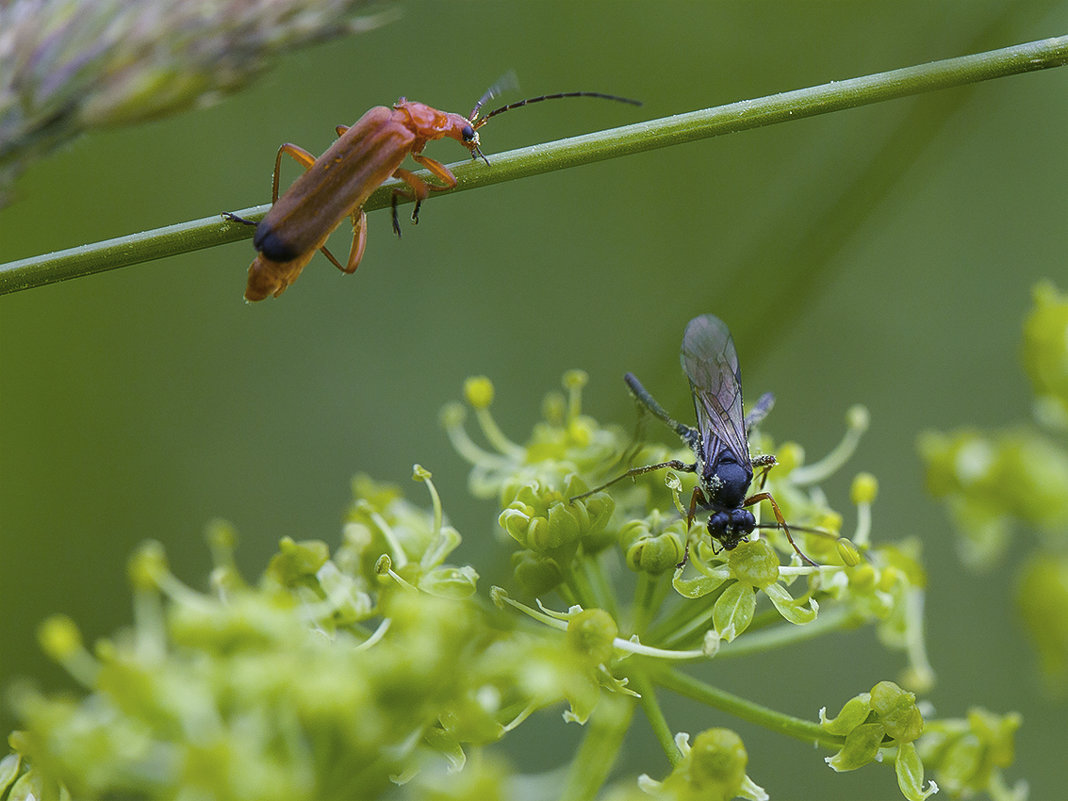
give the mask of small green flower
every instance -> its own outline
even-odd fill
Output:
[[[267,575],[285,586],[293,586],[309,580],[314,581],[316,574],[327,561],[330,555],[328,545],[324,542],[316,540],[308,540],[299,543],[285,536],[279,543],[279,552],[272,557],[267,569]]]
[[[675,569],[682,560],[685,552],[686,527],[684,521],[678,520],[664,526],[661,513],[654,509],[650,515],[640,520],[632,520],[623,525],[618,534],[619,543],[624,550],[627,565],[631,570],[657,576]]]
[[[714,728],[698,733],[691,747],[685,734],[676,738],[676,742],[683,754],[683,758],[663,781],[658,783],[644,776],[642,784],[645,790],[658,797],[675,801],[727,801],[740,797],[757,801],[766,801],[768,795],[746,775],[748,755],[741,738],[733,731],[723,728]]]
[[[513,572],[518,583],[528,595],[535,597],[542,596],[557,587],[563,579],[564,575],[560,565],[553,557],[539,554],[531,550],[524,550],[513,553],[512,558]]]
[[[1036,284],[1033,290],[1034,307],[1024,324],[1022,360],[1036,396],[1042,420],[1052,427],[1068,430],[1068,295],[1061,292],[1049,281]]]
[[[500,430],[489,410],[494,394],[488,379],[478,377],[465,384],[465,394],[474,411],[482,434],[492,450],[483,449],[469,437],[464,427],[464,411],[462,406],[451,404],[442,410],[441,421],[454,447],[472,466],[469,482],[472,493],[481,498],[498,497],[503,507],[512,502],[521,488],[533,484],[559,487],[568,482],[571,474],[593,472],[612,459],[617,447],[618,432],[602,428],[592,419],[581,414],[581,394],[586,375],[580,371],[571,371],[563,377],[568,399],[562,401],[557,394],[550,395],[543,407],[544,421],[536,425],[529,440],[523,445],[513,442]]]
[[[924,765],[912,744],[924,732],[924,721],[916,703],[915,695],[888,681],[882,681],[875,685],[870,692],[860,694],[849,700],[835,718],[827,718],[824,710],[820,710],[820,725],[829,732],[845,736],[845,743],[835,755],[826,758],[827,765],[838,772],[855,770],[881,758],[881,751],[886,748],[896,747],[895,759],[899,788],[909,801],[920,801],[939,790],[933,781],[926,789],[922,788]]]
[[[1031,555],[1021,569],[1017,582],[1016,601],[1026,627],[1038,652],[1041,666],[1053,689],[1063,691],[1068,673],[1068,556],[1041,548]]]
[[[599,609],[583,610],[569,619],[567,629],[567,641],[570,647],[590,661],[594,665],[605,665],[611,660],[613,653],[613,643],[619,632],[616,623],[608,613]]]
[[[1008,801],[1025,798],[1026,792],[1022,784],[1011,790],[1005,785],[1002,770],[1013,763],[1015,733],[1022,721],[1018,714],[999,715],[977,707],[970,710],[966,719],[947,719],[931,722],[916,745],[924,761],[935,773],[939,782],[950,795],[965,795],[977,792],[987,792],[997,801]]]
[[[733,577],[740,582],[758,589],[765,589],[780,578],[779,570],[780,564],[778,556],[765,539],[741,543],[728,554],[728,567]]]
[[[967,538],[962,554],[975,567],[988,567],[997,562],[1006,551],[1013,522],[1018,521],[1052,533],[1063,531],[1068,525],[1068,453],[1044,435],[1028,428],[1018,426],[990,434],[966,428],[949,434],[927,432],[919,440],[921,454],[927,463],[928,490],[937,498],[945,498],[957,527]]]
[[[575,476],[569,476],[566,485],[561,491],[534,481],[519,488],[514,499],[499,517],[500,524],[521,546],[541,554],[557,554],[566,549],[573,552],[581,542],[591,538],[603,529],[611,516],[613,505],[611,498],[602,492],[572,502],[571,498],[584,492],[586,486]]]

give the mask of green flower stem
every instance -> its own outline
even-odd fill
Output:
[[[629,686],[640,694],[640,703],[659,743],[664,751],[671,765],[675,766],[683,757],[677,746],[672,732],[657,698],[654,686],[645,672],[639,669],[623,670],[629,681]]]
[[[474,161],[452,166],[460,191],[685,142],[1005,76],[1068,64],[1068,35],[981,53],[929,63],[644,122],[493,155],[490,166]],[[0,265],[0,295],[251,237],[251,228],[214,215],[206,218]],[[390,180],[370,197],[364,207],[368,211],[385,208],[398,181]],[[268,210],[266,205],[236,211],[246,219],[257,220]]]
[[[829,734],[816,723],[781,713],[715,687],[682,672],[658,665],[652,678],[660,686],[674,691],[686,697],[772,730],[808,742],[816,743],[834,749],[842,748],[844,737]]]
[[[585,728],[583,741],[570,766],[566,782],[560,797],[561,801],[592,801],[598,794],[608,777],[615,763],[631,721],[636,704],[635,699],[603,695]]]
[[[585,574],[590,588],[594,595],[600,608],[604,609],[615,619],[619,620],[619,613],[617,599],[611,583],[605,575],[602,561],[597,559],[583,559],[580,563]]]
[[[667,593],[671,588],[669,572],[655,577],[641,570],[638,574],[635,590],[631,629],[634,633],[643,634],[654,617],[662,609]]]
[[[718,659],[743,656],[765,652],[823,636],[833,631],[845,630],[857,627],[862,621],[846,606],[822,606],[816,619],[804,625],[798,625],[782,622],[777,625],[761,630],[748,629],[744,637],[740,637],[731,643],[724,643],[717,655]]]
[[[709,627],[715,603],[729,584],[725,583],[711,592],[699,598],[686,601],[675,605],[673,609],[651,629],[647,636],[650,642],[654,642],[663,647],[674,648],[685,642],[690,644],[700,641]]]
[[[589,575],[583,568],[583,560],[574,560],[571,565],[572,569],[567,574],[567,584],[570,588],[572,597],[568,602],[573,605],[577,603],[585,609],[598,608],[604,608],[602,601],[595,588],[591,583]]]

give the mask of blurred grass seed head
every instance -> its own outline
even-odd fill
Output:
[[[374,28],[392,19],[390,12],[365,13],[369,0],[171,0],[93,0],[0,0],[0,206],[4,205],[16,176],[34,159],[88,129],[139,122],[218,100],[222,94],[238,89],[269,64],[271,57],[284,50]]]

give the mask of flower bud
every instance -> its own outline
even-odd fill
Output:
[[[559,565],[554,559],[536,553],[530,550],[516,551],[512,556],[512,563],[514,574],[518,583],[529,595],[537,597],[545,594],[559,585],[563,578]]]
[[[589,609],[578,613],[569,620],[567,630],[567,642],[573,649],[586,657],[594,664],[599,665],[609,663],[613,653],[613,641],[618,635],[618,627],[609,613],[601,609]]]
[[[873,474],[866,472],[861,472],[854,477],[851,488],[851,500],[855,505],[868,504],[873,503],[877,495],[878,489],[878,482],[876,478]]]
[[[492,382],[488,377],[482,376],[469,377],[464,383],[463,390],[465,399],[474,409],[481,409],[488,408],[494,401],[494,387]]]
[[[903,742],[912,742],[922,734],[924,722],[916,703],[915,695],[904,690],[892,681],[881,681],[873,687],[871,693],[871,706],[889,736]]]
[[[844,772],[854,770],[870,763],[875,760],[884,736],[884,729],[879,723],[868,723],[857,726],[847,734],[843,747],[834,756],[824,758],[828,765],[837,772]]]
[[[676,567],[683,557],[684,548],[679,536],[673,533],[667,532],[660,535],[644,537],[632,543],[626,552],[627,567],[636,572],[643,572],[653,575],[659,575]]]
[[[728,565],[732,575],[740,581],[757,588],[762,589],[776,582],[779,577],[780,562],[778,556],[765,539],[759,539],[741,543],[728,554]]]

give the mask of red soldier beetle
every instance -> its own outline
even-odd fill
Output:
[[[417,224],[420,207],[431,191],[452,190],[458,181],[445,165],[421,154],[428,141],[451,137],[467,148],[473,158],[489,162],[481,151],[478,130],[491,118],[506,111],[543,100],[571,97],[592,97],[639,105],[640,101],[596,92],[566,92],[530,98],[500,107],[478,118],[482,105],[501,91],[503,83],[515,77],[508,75],[488,90],[467,117],[442,111],[402,97],[391,107],[378,106],[369,110],[351,127],[337,126],[338,140],[318,158],[296,144],[284,143],[278,150],[273,177],[271,210],[258,223],[227,213],[222,216],[257,227],[252,241],[259,254],[249,268],[245,299],[252,302],[279,295],[296,279],[318,249],[343,273],[354,273],[362,258],[366,243],[366,216],[363,206],[370,194],[391,177],[399,178],[408,187],[393,189],[391,206],[393,230],[399,237],[401,233],[397,210],[398,199],[415,200],[411,220]],[[346,217],[351,218],[354,232],[349,257],[343,265],[325,246],[328,237]],[[279,198],[279,175],[283,153],[290,156],[306,169]],[[409,155],[442,183],[432,185],[400,165]]]

